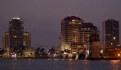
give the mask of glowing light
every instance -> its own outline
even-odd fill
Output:
[[[12,36],[15,38],[17,38],[17,36]]]
[[[90,28],[87,29],[90,30]]]
[[[120,46],[119,44],[118,46]]]
[[[113,43],[110,44],[113,45]]]
[[[69,53],[64,52],[64,56],[65,55]]]
[[[111,63],[113,64],[117,64],[121,61],[119,60],[111,60]]]
[[[78,55],[77,53],[75,60],[76,58],[77,60],[79,56]]]
[[[81,24],[80,22],[79,24]]]
[[[12,57],[15,58],[17,57],[17,54],[13,54]]]
[[[119,52],[117,55],[119,58],[121,55]]]
[[[117,37],[113,37],[114,41],[116,38]]]
[[[89,54],[89,50],[86,50],[87,54]]]
[[[73,52],[71,53],[76,54],[78,52]]]
[[[77,20],[72,20],[73,22]]]
[[[100,53],[103,53],[103,50],[101,50]]]
[[[29,56],[32,54],[28,53]]]
[[[21,20],[19,19],[21,18],[17,17],[12,18],[14,19]]]

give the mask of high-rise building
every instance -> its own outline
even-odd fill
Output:
[[[74,16],[72,16],[64,18],[61,22],[61,49],[64,50],[66,49],[71,50],[71,49],[70,45],[74,43],[77,43],[74,45],[80,45],[81,44],[80,33],[79,31],[82,23],[83,23],[83,20],[78,17]],[[75,46],[75,48],[76,48],[76,47]]]
[[[119,21],[118,21],[114,19],[106,19],[108,20],[104,21],[103,26],[103,43],[104,47],[108,47],[112,46],[115,47],[119,45]]]
[[[3,36],[3,43],[4,49],[6,52],[13,53],[13,52],[16,53],[20,52],[23,48],[28,47],[32,46],[31,45],[31,34],[29,32],[25,32],[24,30],[23,23],[20,18],[16,17],[12,19],[13,20],[9,22],[9,28],[8,32],[5,32]]]
[[[78,52],[78,48],[79,49],[83,47],[88,48],[90,43],[89,44],[89,39],[90,35],[95,34],[99,33],[98,32],[98,30],[96,26],[95,26],[91,23],[84,23],[84,21],[78,17],[74,16],[71,16],[64,18],[61,23],[61,49],[62,51],[66,49],[71,50],[73,52]]]
[[[8,30],[10,37],[9,35],[10,39],[9,38],[10,42],[9,41],[10,45],[10,50],[12,51],[16,51],[16,52],[21,48],[23,47],[23,34],[24,30],[23,23],[20,18],[16,17],[12,19],[9,23],[9,32]]]

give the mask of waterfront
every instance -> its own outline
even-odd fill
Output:
[[[121,70],[121,60],[76,60],[62,59],[58,59],[60,60],[56,59],[0,59],[0,70]]]

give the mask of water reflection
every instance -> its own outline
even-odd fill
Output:
[[[4,59],[5,60],[0,60],[0,70],[121,70],[121,61],[119,60],[76,60],[68,59],[70,60],[66,59],[62,59],[64,60],[60,59],[54,59],[56,60],[52,59],[19,59],[15,60],[11,59],[8,60]]]
[[[119,60],[112,60],[110,61],[112,65],[117,64],[119,64],[121,61]]]
[[[89,70],[88,67],[88,60],[73,60],[69,59],[68,62],[68,68],[67,66],[66,70]]]
[[[121,62],[120,60],[112,60],[110,61],[112,66],[111,65],[112,69],[113,70],[120,70],[120,64],[121,66],[120,62]]]

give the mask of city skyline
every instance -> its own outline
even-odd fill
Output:
[[[105,22],[105,18],[114,19],[118,20],[120,25],[121,18],[120,11],[121,13],[120,4],[121,0],[113,1],[109,0],[101,1],[95,1],[97,0],[91,1],[87,1],[89,0],[83,1],[85,0],[79,1],[80,0],[72,1],[63,1],[65,0],[59,1],[54,1],[56,0],[51,1],[51,2],[47,0],[43,1],[44,0],[40,1],[38,0],[34,1],[30,0],[22,1],[11,0],[13,1],[0,1],[1,4],[0,5],[1,10],[0,17],[0,43],[1,41],[0,45],[2,48],[2,38],[3,32],[7,31],[7,29],[9,22],[10,19],[17,16],[21,18],[24,23],[25,29],[26,30],[30,32],[31,32],[32,36],[32,47],[36,48],[40,46],[41,45],[45,46],[45,48],[58,45],[59,43],[60,28],[61,22],[62,19],[67,16],[72,15],[80,17],[82,19],[84,19],[84,21],[94,23],[94,25],[98,27],[101,33],[101,38],[102,36],[102,24],[104,20]],[[38,38],[39,36],[39,40]],[[120,30],[121,32],[121,29]],[[121,38],[120,39],[121,41]]]

